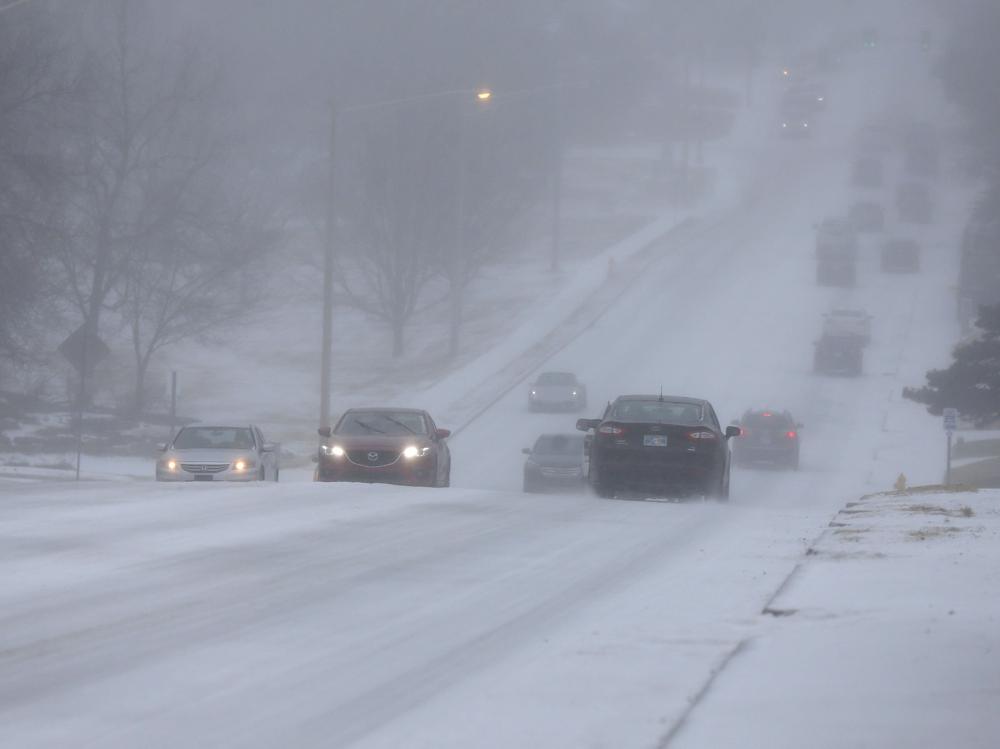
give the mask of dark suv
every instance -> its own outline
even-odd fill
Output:
[[[729,497],[730,459],[729,438],[739,434],[739,427],[722,428],[711,404],[703,399],[659,395],[624,395],[609,404],[600,419],[578,419],[577,428],[582,431],[593,431],[589,451],[589,482],[598,496],[611,498],[624,491],[653,492],[658,496],[699,495],[725,500]]]

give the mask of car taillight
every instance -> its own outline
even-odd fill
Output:
[[[798,434],[794,431],[787,431],[786,433],[786,437],[790,439],[796,439]]]
[[[599,427],[598,432],[601,434],[616,436],[623,436],[625,432],[624,428],[613,425],[603,425]]]
[[[693,440],[716,440],[717,436],[714,432],[707,430],[699,430],[697,431],[689,432],[686,438]]]

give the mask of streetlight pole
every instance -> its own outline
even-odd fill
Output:
[[[551,272],[558,272],[560,267],[561,194],[563,165],[561,116],[559,90],[558,85],[553,91],[552,99],[553,107],[553,136],[552,195],[552,224],[551,235],[550,268]]]
[[[336,224],[335,203],[336,188],[335,175],[336,104],[331,102],[330,112],[328,192],[325,221],[323,281],[323,301],[320,388],[320,403],[319,428],[330,426],[330,401],[332,358],[333,275]]]

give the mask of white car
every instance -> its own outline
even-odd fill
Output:
[[[859,339],[865,344],[869,344],[871,337],[871,324],[872,316],[862,309],[836,309],[824,315],[824,319],[822,332],[823,336],[838,337],[850,337]]]
[[[232,481],[279,480],[278,446],[265,441],[260,429],[252,425],[242,426],[187,426],[182,428],[170,443],[159,445],[162,453],[156,464],[156,481]]]
[[[587,406],[587,393],[585,385],[579,381],[573,373],[565,372],[542,372],[529,387],[528,399],[529,409],[533,411],[581,410]]]

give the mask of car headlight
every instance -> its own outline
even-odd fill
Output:
[[[324,445],[320,446],[322,451],[325,455],[329,455],[338,458],[342,458],[346,454],[344,449],[339,445]]]
[[[530,396],[533,397],[537,396],[537,394],[536,390],[531,390],[530,392]]]
[[[573,397],[577,397],[578,396],[578,392],[575,390],[571,392],[571,396]]]
[[[403,457],[410,460],[427,455],[430,451],[429,447],[418,448],[416,445],[409,445],[404,448],[402,452]]]
[[[175,471],[177,467],[177,463],[174,459],[170,459],[165,461],[164,465],[168,471]]]
[[[233,464],[233,469],[239,472],[251,469],[255,467],[255,462],[251,460],[242,458],[236,460]]]

